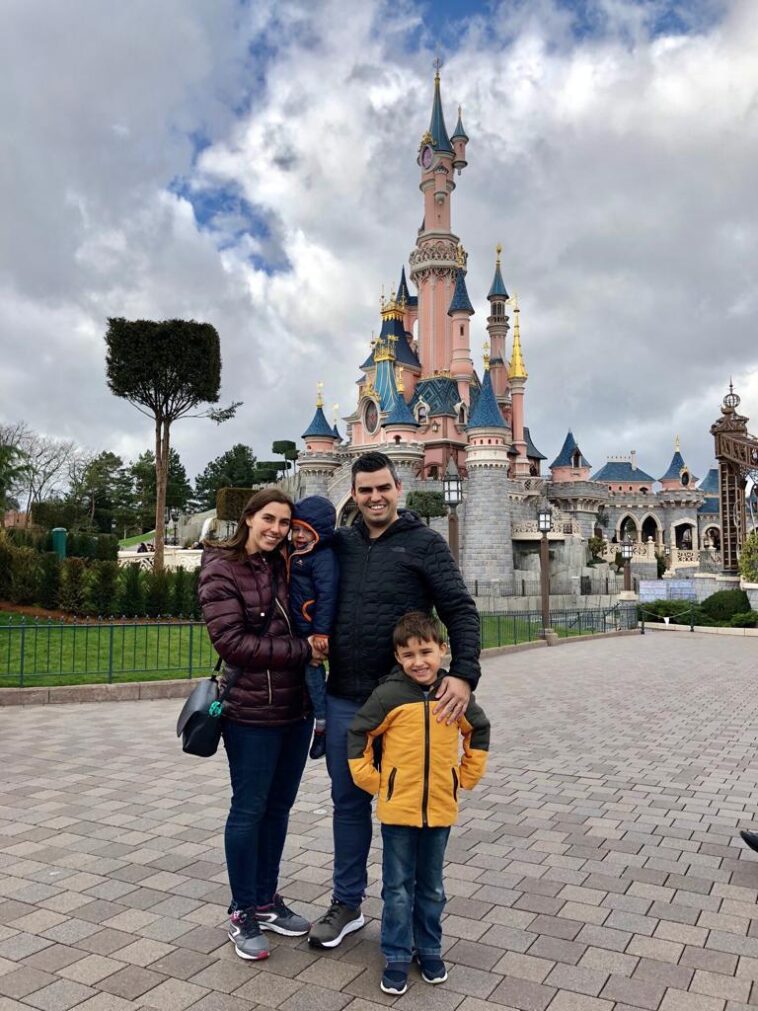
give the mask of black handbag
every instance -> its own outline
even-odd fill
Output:
[[[177,721],[177,736],[182,738],[182,751],[199,757],[211,757],[217,752],[221,734],[221,721],[225,701],[242,671],[235,667],[226,671],[226,682],[221,690],[216,675],[223,665],[220,656],[211,676],[201,681],[186,700]],[[274,574],[272,580],[272,602],[261,627],[255,634],[262,636],[267,632],[272,620],[277,600],[277,581]]]

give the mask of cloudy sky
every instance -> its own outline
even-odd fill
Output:
[[[434,57],[443,57],[442,90],[449,130],[462,104],[470,159],[454,193],[453,224],[469,253],[468,289],[475,306],[471,340],[479,369],[495,243],[502,242],[505,283],[520,295],[523,349],[529,374],[525,412],[537,446],[552,460],[570,426],[593,466],[636,448],[639,464],[657,478],[665,470],[680,432],[684,456],[699,476],[712,464],[709,430],[731,375],[758,432],[758,4],[750,0],[265,0],[4,0],[0,52],[0,109],[5,135],[0,160],[0,423],[24,419],[32,429],[133,458],[152,443],[149,423],[105,385],[103,334],[108,316],[207,319],[220,332],[224,365],[221,402],[245,401],[233,423],[182,420],[172,439],[193,478],[209,460],[240,440],[268,459],[273,438],[298,438],[312,417],[317,381],[343,416],[355,405],[355,379],[378,321],[379,292],[395,285],[422,216],[415,151],[430,118]]]

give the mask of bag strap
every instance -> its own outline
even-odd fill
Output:
[[[265,615],[263,625],[256,633],[259,637],[267,634],[273,618],[277,602],[278,584],[276,571],[272,568],[272,601]],[[231,672],[228,674],[223,688],[219,695],[218,702],[222,703],[228,698],[234,685],[242,672],[240,668],[233,668]],[[214,668],[214,673],[218,672],[222,667],[223,661],[219,656]]]

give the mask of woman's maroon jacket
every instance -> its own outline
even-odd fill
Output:
[[[306,714],[307,700],[304,678],[304,667],[312,652],[305,639],[295,637],[290,633],[285,566],[279,555],[252,554],[243,561],[237,560],[227,551],[217,550],[206,553],[199,578],[198,592],[203,614],[213,646],[225,663],[227,677],[230,667],[241,670],[226,703],[224,716],[236,722],[253,725],[282,725],[302,720]],[[272,603],[274,573],[276,574],[277,598],[269,628],[264,635],[256,634],[263,626]]]

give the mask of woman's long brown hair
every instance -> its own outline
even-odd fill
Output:
[[[206,547],[227,551],[239,560],[244,560],[246,556],[246,546],[249,529],[246,522],[246,518],[260,511],[272,502],[283,504],[289,507],[291,516],[294,510],[294,503],[292,499],[277,487],[268,487],[257,492],[249,499],[240,517],[236,530],[230,538],[219,542],[209,541],[204,542]]]

